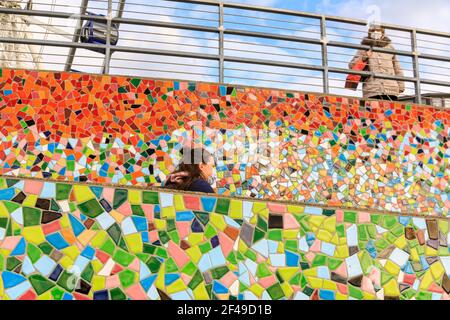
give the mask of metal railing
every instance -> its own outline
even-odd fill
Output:
[[[256,6],[205,0],[156,0],[151,2],[140,0],[57,0],[33,0],[33,8],[10,8],[0,7],[0,16],[15,18],[15,24],[3,23],[0,39],[0,66],[28,64],[31,68],[51,70],[81,71],[91,73],[142,76],[279,88],[351,96],[360,95],[361,89],[357,92],[344,90],[345,76],[350,73],[405,82],[406,86],[405,96],[414,96],[417,103],[422,103],[422,97],[427,94],[450,95],[450,34],[387,24],[383,24],[396,49],[372,48],[377,52],[397,54],[404,71],[404,77],[349,70],[348,64],[358,49],[369,50],[369,46],[361,44],[361,39],[367,35],[367,21]],[[106,25],[106,44],[80,43],[83,24],[88,21],[96,21]],[[110,44],[111,27],[118,26],[120,35],[117,45]],[[19,36],[12,29],[21,23],[25,25],[26,36]],[[39,51],[40,62],[32,64],[33,51]],[[1,53],[17,54],[14,62]],[[88,13],[93,12],[105,16],[93,16]],[[103,49],[104,54],[93,51]]]

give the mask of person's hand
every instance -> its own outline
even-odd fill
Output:
[[[187,172],[178,172],[180,173],[176,173],[169,175],[168,180],[169,182],[177,184],[182,182],[184,179],[185,178],[189,176],[189,173]]]
[[[368,50],[367,52],[366,50],[363,57],[365,61],[369,60],[372,56],[373,55],[373,51],[372,50]]]

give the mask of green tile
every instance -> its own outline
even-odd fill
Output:
[[[26,227],[40,225],[41,223],[41,210],[35,208],[23,207],[23,214],[24,226]]]
[[[136,273],[130,270],[125,270],[119,273],[119,279],[122,286],[125,289],[129,287],[133,284],[134,284],[136,277]]]
[[[57,183],[56,184],[56,199],[57,201],[62,200],[68,200],[72,187],[73,186],[69,184]]]
[[[64,294],[64,291],[57,287],[55,288],[51,291],[51,294],[54,300],[61,300]]]
[[[142,196],[142,200],[144,204],[159,204],[159,196],[157,192],[145,191],[143,191]]]
[[[78,205],[78,207],[82,213],[91,218],[95,218],[104,212],[104,210],[97,200],[98,199],[92,199]]]
[[[68,273],[67,271],[63,271],[57,283],[58,285],[64,289],[69,292],[71,292],[75,289],[76,283],[77,278],[75,274]]]
[[[345,213],[344,211],[344,221],[348,223],[356,223],[357,221],[357,213],[353,212],[346,211]]]
[[[178,273],[179,271],[177,266],[173,258],[168,258],[165,265],[165,272],[168,273]]]
[[[181,271],[183,273],[187,275],[192,276],[197,270],[197,268],[195,264],[191,261],[189,261],[183,268]]]
[[[117,244],[115,245],[119,245],[122,234],[121,235],[121,230],[120,226],[116,223],[114,223],[107,231],[107,232],[115,243]]]
[[[220,267],[218,267],[212,270],[211,271],[211,272],[213,279],[220,280],[224,275],[228,273],[229,270],[228,267],[224,266]]]
[[[197,271],[194,276],[189,283],[188,286],[191,290],[194,290],[198,285],[204,281],[204,280],[200,272],[198,271]]]
[[[128,197],[128,190],[124,189],[115,189],[114,197],[113,202],[113,209],[118,209],[121,205],[127,201]]]
[[[228,215],[230,204],[230,199],[218,198],[217,201],[215,212],[220,214],[227,215]]]
[[[129,265],[134,259],[134,256],[128,253],[123,250],[119,249],[120,250],[117,250],[113,257],[113,260],[125,267]]]
[[[111,300],[127,300],[127,297],[123,291],[119,288],[115,288],[111,290],[110,291]]]
[[[33,264],[37,261],[38,261],[41,256],[41,250],[34,245],[30,243],[28,243],[27,246],[27,255],[30,259]]]
[[[6,267],[8,271],[12,271],[18,266],[21,264],[21,261],[15,257],[9,257],[7,258]]]
[[[39,244],[39,246],[38,246],[43,253],[47,255],[50,255],[54,248],[48,243],[46,242]]]
[[[158,272],[161,266],[161,262],[155,257],[150,257],[146,264],[151,272],[152,273],[154,274]]]
[[[145,216],[145,214],[141,206],[139,205],[131,205],[131,207],[133,215],[140,216]]]
[[[272,275],[272,274],[265,263],[261,263],[257,265],[257,270],[256,274],[258,278],[265,278]]]
[[[40,295],[46,292],[55,286],[55,284],[40,275],[32,275],[28,278],[33,288],[38,295]]]
[[[267,291],[270,296],[273,300],[278,300],[284,297],[284,293],[279,283],[276,284],[268,288]]]
[[[82,273],[81,276],[82,280],[83,278],[86,282],[90,283],[94,274],[94,270],[92,265],[90,262]]]

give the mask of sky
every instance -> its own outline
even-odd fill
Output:
[[[448,0],[386,0],[261,0],[257,1],[251,0],[232,0],[231,2],[250,4],[258,3],[258,5],[302,11],[338,16],[363,19],[368,19],[374,14],[379,13],[382,22],[418,28],[437,30],[446,32],[450,32],[450,1]]]

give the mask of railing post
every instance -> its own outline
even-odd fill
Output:
[[[322,51],[322,55],[323,77],[323,87],[324,93],[329,93],[329,79],[328,58],[328,47],[327,49],[328,43],[326,25],[326,17],[322,15],[321,20],[321,35]]]
[[[106,47],[105,56],[103,72],[105,74],[109,74],[110,67],[111,53],[111,38],[112,20],[113,16],[112,9],[113,3],[112,5],[112,0],[108,0],[108,4],[107,23],[107,28]]]
[[[420,73],[419,55],[417,43],[417,32],[414,28],[411,32],[412,47],[413,59],[413,66],[415,81],[415,87],[416,103],[421,104],[422,104],[421,80]]]
[[[79,16],[77,22],[72,41],[74,43],[78,43],[80,39],[81,35],[82,26],[84,21],[81,17],[81,15],[85,15],[86,13],[89,2],[89,0],[83,0],[80,6],[80,18]],[[74,47],[70,48],[69,53],[67,57],[65,67],[65,71],[71,71],[71,70],[76,52],[77,47]]]
[[[224,83],[224,72],[225,74],[224,67],[224,59],[225,61],[224,54],[224,5],[222,1],[219,5],[219,81],[220,83]]]

